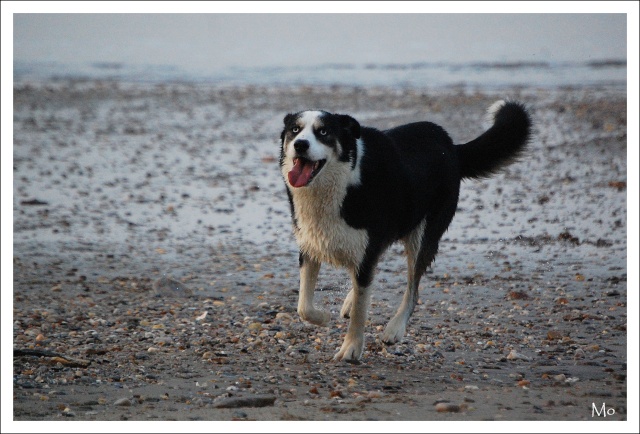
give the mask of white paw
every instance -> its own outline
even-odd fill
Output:
[[[336,361],[340,361],[343,360],[352,363],[358,363],[363,353],[364,347],[364,337],[354,338],[350,339],[348,335],[345,339],[339,352],[332,358]]]
[[[350,314],[352,306],[353,300],[353,289],[351,289],[344,301],[340,312],[340,316],[344,318],[350,318]]]
[[[300,316],[303,320],[319,326],[327,326],[329,322],[331,317],[330,313],[325,311],[313,309],[314,310],[299,310],[298,312]]]
[[[404,337],[406,330],[406,322],[399,318],[395,317],[390,320],[383,333],[382,337],[382,341],[386,344],[393,344],[398,342]]]

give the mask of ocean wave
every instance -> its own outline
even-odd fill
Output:
[[[37,80],[105,80],[158,83],[167,82],[191,82],[225,84],[285,85],[289,84],[322,85],[332,84],[364,86],[368,85],[405,87],[410,86],[446,87],[462,85],[495,88],[517,86],[554,87],[609,86],[626,87],[626,60],[616,59],[603,59],[583,62],[552,62],[542,61],[443,63],[420,62],[404,63],[332,63],[313,65],[259,67],[240,67],[216,69],[188,69],[188,65],[139,65],[116,62],[94,62],[86,64],[77,64],[46,62],[14,62],[14,82]]]

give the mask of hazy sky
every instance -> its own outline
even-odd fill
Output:
[[[218,69],[230,66],[287,66],[332,63],[376,63],[502,61],[584,61],[606,59],[626,59],[626,16],[622,14],[414,14],[117,14],[14,14],[14,61],[55,61],[69,63],[83,63],[103,61],[133,64],[178,65],[185,69]]]

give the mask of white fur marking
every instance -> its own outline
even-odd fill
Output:
[[[368,242],[368,236],[365,229],[356,229],[348,225],[340,215],[340,208],[346,193],[346,180],[350,171],[349,164],[336,161],[326,164],[323,170],[322,182],[311,186],[292,190],[296,218],[298,225],[295,235],[301,250],[319,262],[328,262],[334,265],[352,268],[357,267],[362,261]]]
[[[296,137],[286,143],[286,155],[288,159],[293,159],[296,155],[296,151],[290,144],[299,139],[308,141],[310,145],[307,151],[307,158],[313,161],[323,160],[327,158],[328,151],[325,145],[318,141],[313,131],[318,125],[319,120],[322,114],[320,111],[306,111],[298,118],[298,125],[300,126],[301,130]]]
[[[359,166],[363,145],[360,141],[356,175],[354,177],[350,162],[339,161],[338,156],[334,150],[318,141],[312,130],[322,112],[308,111],[302,114],[298,121],[302,131],[293,139],[285,143],[286,158],[282,166],[282,173],[285,179],[292,168],[295,151],[290,144],[297,139],[305,139],[311,143],[307,155],[312,159],[327,159],[321,172],[308,186],[299,188],[289,187],[293,200],[298,227],[294,232],[301,250],[318,262],[328,262],[334,265],[355,268],[361,263],[368,243],[368,236],[366,230],[353,228],[346,223],[339,213],[349,185],[360,182]]]
[[[356,163],[354,168],[352,171],[349,186],[357,186],[361,184],[361,165],[362,159],[364,155],[364,144],[361,138],[356,140],[357,155],[356,156]]]
[[[486,129],[490,128],[495,122],[495,117],[499,110],[505,105],[506,105],[506,101],[502,100],[498,100],[491,105],[487,110],[484,122],[484,125]]]

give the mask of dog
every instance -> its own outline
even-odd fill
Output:
[[[330,313],[314,308],[313,299],[318,275],[322,262],[346,268],[351,275],[352,287],[343,304],[339,315],[350,319],[347,334],[334,359],[358,363],[364,352],[364,335],[375,268],[383,252],[396,240],[404,243],[408,266],[408,285],[399,308],[384,330],[381,340],[387,344],[396,343],[404,336],[408,321],[417,303],[420,279],[435,258],[441,238],[451,222],[457,208],[461,179],[484,178],[492,175],[521,157],[530,139],[532,122],[525,105],[514,101],[498,101],[489,108],[488,113],[492,126],[477,138],[463,145],[456,145],[442,127],[430,122],[414,122],[383,131],[361,125],[352,116],[319,110],[307,110],[285,115],[281,138],[280,167],[284,179],[293,223],[293,230],[299,249],[300,285],[297,311],[302,320],[325,327],[330,319]]]

